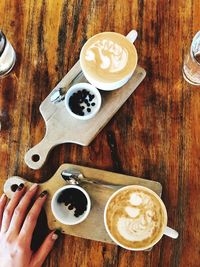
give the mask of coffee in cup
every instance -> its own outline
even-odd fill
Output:
[[[131,250],[144,250],[150,248],[158,242],[164,234],[171,233],[170,236],[177,239],[178,234],[176,231],[168,227],[167,226],[167,212],[164,204],[157,194],[151,190],[147,188],[142,186],[133,185],[131,186],[127,186],[117,191],[111,196],[106,205],[104,215],[104,220],[106,229],[112,240],[119,245],[124,248]]]
[[[118,88],[122,86],[129,80],[133,73],[136,67],[137,63],[137,52],[135,46],[131,43],[131,39],[128,34],[127,38],[121,34],[113,32],[104,32],[96,35],[92,37],[86,42],[81,51],[80,56],[80,64],[83,72],[87,80],[92,84],[98,88],[104,90],[113,90]]]

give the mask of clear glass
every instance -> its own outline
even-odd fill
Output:
[[[11,71],[15,64],[16,60],[16,54],[14,49],[6,37],[0,29],[0,78],[5,76],[6,75]]]
[[[194,37],[190,48],[188,54],[187,53],[184,59],[183,70],[183,75],[186,81],[188,81],[190,84],[200,86],[200,31],[198,31]]]

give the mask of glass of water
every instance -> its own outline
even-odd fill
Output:
[[[188,81],[190,84],[200,86],[200,31],[198,31],[194,37],[190,48],[184,59],[183,70],[183,75],[186,81]]]
[[[15,51],[10,43],[2,31],[0,29],[0,78],[4,76],[10,72],[14,66],[16,61],[16,55]]]

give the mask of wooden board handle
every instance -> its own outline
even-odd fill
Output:
[[[25,155],[25,163],[32,169],[40,169],[46,160],[47,156],[50,151],[55,145],[51,142],[50,141],[49,142],[50,138],[47,138],[47,134],[40,142],[28,151]]]

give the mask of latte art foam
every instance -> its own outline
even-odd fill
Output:
[[[144,190],[135,189],[131,188],[120,192],[111,200],[107,209],[106,217],[107,223],[108,228],[110,232],[117,241],[126,247],[140,249],[138,248],[149,247],[156,240],[162,236],[163,230],[166,225],[166,214],[159,200],[155,196]]]
[[[93,84],[99,88],[104,89],[97,86],[100,84],[109,84],[117,82],[127,78],[130,78],[134,71],[137,63],[137,53],[134,45],[124,36],[118,33],[110,32],[103,32],[105,33],[100,33],[94,36],[87,41],[83,47],[80,54],[80,64],[84,74],[88,81]]]
[[[128,206],[124,207],[124,217],[119,218],[117,225],[118,230],[122,237],[123,237],[128,240],[133,241],[140,241],[148,238],[151,237],[157,225],[157,220],[156,222],[154,218],[155,214],[155,207],[154,203],[151,198],[143,193],[133,193],[130,197],[130,202],[131,206]],[[138,199],[140,203],[138,207]],[[135,199],[137,201],[132,201]]]
[[[126,65],[128,61],[128,51],[115,42],[112,41],[108,39],[104,39],[96,42],[89,47],[86,51],[85,59],[88,61],[92,61],[97,64],[98,67],[102,69],[106,70],[111,73],[118,72],[125,68]],[[99,60],[99,65],[98,63]]]

